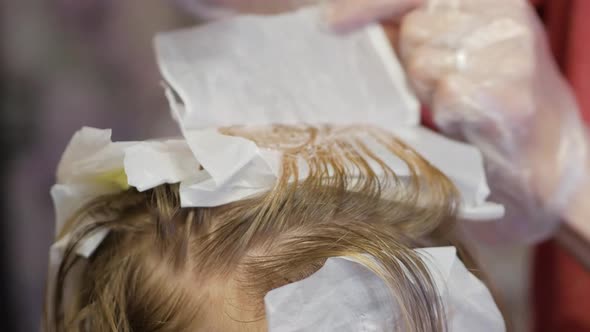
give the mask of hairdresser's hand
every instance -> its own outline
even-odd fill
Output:
[[[346,32],[376,20],[392,18],[400,23],[398,45],[401,58],[413,87],[423,103],[430,106],[435,121],[442,131],[452,136],[464,139],[478,146],[486,158],[490,182],[496,200],[506,204],[508,216],[501,225],[501,238],[511,237],[519,240],[534,241],[551,234],[559,219],[556,215],[569,216],[584,203],[571,203],[582,198],[590,183],[588,163],[589,148],[588,137],[579,117],[577,106],[569,88],[560,75],[546,45],[542,28],[532,8],[523,0],[334,0],[329,4],[328,19],[336,31]],[[590,215],[582,212],[586,220]]]
[[[498,237],[532,241],[548,236],[557,224],[557,214],[583,222],[588,218],[590,205],[584,203],[584,188],[590,188],[588,138],[579,118],[577,107],[569,89],[560,76],[545,44],[542,29],[533,11],[524,0],[325,0],[327,21],[337,32],[351,31],[368,23],[384,19],[393,20],[402,30],[394,32],[402,61],[416,92],[423,103],[430,106],[436,123],[446,134],[464,139],[478,146],[486,157],[488,173],[495,200],[507,205],[508,216],[497,230],[504,233]],[[170,0],[181,3],[200,16],[216,18],[238,12],[272,13],[288,10],[318,0]]]

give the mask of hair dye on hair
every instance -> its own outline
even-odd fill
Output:
[[[249,138],[260,147],[281,153],[281,176],[272,189],[262,194],[221,206],[181,208],[177,184],[166,184],[144,192],[132,188],[122,193],[101,197],[84,206],[67,224],[62,233],[74,231],[59,269],[56,289],[54,326],[45,326],[48,331],[266,331],[263,297],[269,291],[307,277],[319,269],[328,258],[343,256],[361,261],[387,283],[398,302],[402,319],[400,331],[444,331],[446,327],[445,313],[431,277],[424,263],[412,249],[427,246],[448,244],[453,240],[452,231],[459,202],[458,192],[446,176],[392,134],[372,127],[278,126],[260,127],[227,127],[219,130],[222,134]],[[410,170],[410,178],[400,178],[365,144],[367,139],[376,141],[392,155],[404,161]],[[104,228],[110,229],[107,237],[88,260],[78,257],[74,251],[83,239]],[[82,269],[80,293],[67,294],[68,275],[75,269]],[[84,222],[91,215],[93,223]]]

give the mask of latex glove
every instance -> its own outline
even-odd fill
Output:
[[[561,216],[588,219],[590,214],[583,197],[588,197],[589,177],[589,138],[580,118],[577,105],[569,88],[560,74],[546,44],[544,34],[538,18],[525,0],[434,0],[428,1],[406,0],[335,0],[329,4],[328,18],[335,30],[348,31],[393,13],[400,19],[399,52],[410,80],[421,101],[431,108],[435,122],[443,132],[477,145],[484,154],[494,200],[507,205],[507,216],[501,223],[489,223],[479,235],[491,241],[515,240],[529,242],[537,241],[551,235],[557,226]]]
[[[584,200],[590,188],[589,151],[588,137],[580,120],[577,106],[569,88],[560,75],[546,45],[542,28],[532,8],[522,0],[325,0],[327,21],[338,31],[347,32],[379,19],[390,18],[400,21],[399,52],[410,80],[420,100],[431,108],[436,123],[443,132],[477,145],[484,154],[494,200],[507,206],[507,217],[499,223],[488,223],[478,234],[490,241],[500,240],[504,243],[508,240],[531,242],[540,240],[552,234],[562,216],[575,219],[578,224],[584,223],[590,214],[589,208]],[[311,0],[177,0],[202,16],[214,18],[238,12],[271,13],[284,11],[317,1]]]

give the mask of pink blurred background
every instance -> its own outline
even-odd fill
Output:
[[[2,62],[3,93],[0,121],[0,142],[3,154],[0,169],[2,183],[0,244],[2,248],[1,311],[3,315],[3,331],[38,331],[42,311],[44,284],[47,268],[48,248],[53,238],[54,226],[53,210],[49,195],[49,188],[54,182],[55,169],[60,156],[73,132],[84,125],[102,128],[113,128],[114,139],[142,139],[150,137],[175,134],[176,128],[170,119],[152,49],[152,38],[156,32],[192,24],[196,21],[165,0],[49,0],[3,0],[2,5]]]

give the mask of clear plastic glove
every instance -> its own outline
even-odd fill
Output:
[[[507,206],[507,217],[501,222],[480,226],[479,235],[492,242],[512,240],[528,242],[538,241],[552,234],[559,222],[561,216],[590,217],[583,201],[589,182],[589,139],[570,89],[560,74],[547,46],[541,24],[530,5],[524,0],[434,0],[428,1],[406,0],[335,0],[329,5],[328,18],[337,31],[348,31],[391,14],[397,15],[401,23],[398,40],[399,52],[410,80],[421,101],[430,106],[435,122],[443,132],[451,136],[463,139],[479,147],[485,156],[494,200]]]
[[[481,224],[476,232],[487,242],[507,241],[534,242],[550,236],[563,216],[580,225],[590,218],[590,211],[584,199],[590,190],[589,139],[580,118],[574,97],[559,72],[547,46],[541,25],[532,7],[524,0],[324,0],[327,22],[338,32],[347,32],[377,20],[392,19],[401,25],[395,42],[410,80],[421,101],[431,109],[435,122],[444,133],[477,145],[484,154],[494,200],[506,205],[507,217],[500,222]],[[273,13],[287,10],[318,1],[310,0],[176,0],[186,4],[203,16],[216,10],[217,17],[237,12]]]

